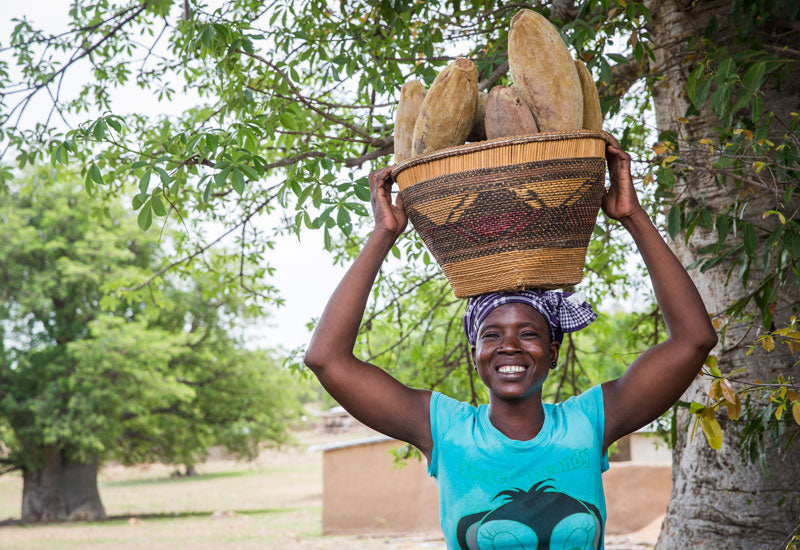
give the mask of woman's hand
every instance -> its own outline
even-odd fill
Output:
[[[602,201],[601,206],[604,212],[609,217],[621,221],[642,210],[633,185],[631,173],[631,157],[621,149],[616,139],[609,135],[609,142],[606,147],[606,156],[610,177],[611,185]]]
[[[398,194],[394,206],[391,201],[391,189],[393,182],[391,175],[393,165],[371,173],[368,177],[370,188],[371,204],[375,219],[375,230],[388,232],[394,239],[400,236],[407,226],[408,219],[403,206],[402,199]]]

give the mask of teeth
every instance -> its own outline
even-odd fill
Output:
[[[523,372],[525,371],[525,367],[521,366],[503,366],[499,367],[498,372],[503,373],[514,373]]]

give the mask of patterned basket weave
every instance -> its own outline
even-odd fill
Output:
[[[494,291],[528,288],[560,288],[581,282],[586,251],[604,193],[605,157],[605,133],[593,131],[574,131],[502,138],[448,149],[411,159],[394,167],[393,176],[399,187],[409,218],[447,277],[457,297],[467,297]]]

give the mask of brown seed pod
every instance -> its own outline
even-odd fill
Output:
[[[582,125],[583,129],[592,130],[602,130],[602,124],[603,118],[598,91],[592,76],[585,64],[580,60],[575,60],[575,65],[579,78],[581,86],[583,99],[583,121]]]
[[[423,102],[415,125],[412,143],[412,157],[465,143],[472,127],[477,106],[477,70],[473,62],[465,59],[457,59],[440,72],[432,84]]]
[[[522,9],[512,18],[508,41],[508,56],[509,66],[516,88],[532,112],[540,131],[568,131],[582,128],[583,100],[580,82],[571,54],[556,28],[545,18],[532,10]]]
[[[401,87],[399,100],[395,116],[394,141],[395,162],[399,163],[411,157],[412,142],[414,127],[420,111],[421,106],[426,95],[426,91],[422,83],[415,79],[406,83]]]
[[[485,121],[486,135],[488,139],[511,136],[531,134],[537,132],[537,125],[530,110],[513,86],[495,86],[488,95]]]

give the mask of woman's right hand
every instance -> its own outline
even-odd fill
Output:
[[[394,206],[391,201],[391,189],[393,182],[391,175],[393,165],[370,173],[368,177],[370,188],[371,204],[375,219],[375,232],[387,232],[396,240],[406,228],[408,219],[403,206],[402,198],[398,194]]]

